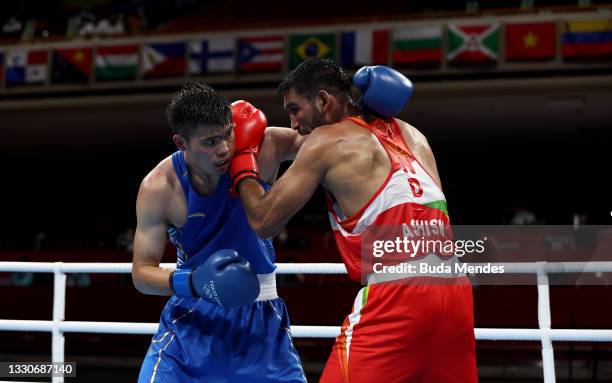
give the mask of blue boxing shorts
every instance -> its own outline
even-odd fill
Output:
[[[185,298],[171,297],[162,311],[159,328],[152,341],[141,368],[138,383],[198,382],[207,383],[236,382],[249,382],[256,383],[281,382],[302,383],[306,380],[299,357],[291,339],[289,318],[284,301],[276,296],[275,281],[261,282],[262,289],[257,301],[247,306],[227,309],[200,298]],[[274,280],[274,275],[270,274],[270,279]]]

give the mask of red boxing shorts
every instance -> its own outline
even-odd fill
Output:
[[[398,281],[373,284],[360,290],[356,298],[352,311],[345,320],[322,375],[320,382],[329,383],[469,383],[478,381],[476,365],[472,286],[466,277],[452,278],[414,277]]]

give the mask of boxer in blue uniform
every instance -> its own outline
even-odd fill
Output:
[[[232,181],[228,173],[231,158],[245,135],[261,134],[262,138],[251,150],[258,155],[256,165],[263,187],[267,189],[276,177],[281,161],[293,159],[304,138],[290,129],[266,128],[265,115],[246,102],[240,101],[230,105],[225,98],[206,85],[195,84],[186,86],[174,96],[167,110],[168,120],[174,134],[173,141],[180,150],[160,162],[143,180],[137,198],[137,227],[135,237],[132,277],[136,288],[145,294],[172,295],[162,312],[158,332],[153,338],[141,368],[138,382],[306,382],[299,357],[292,343],[288,314],[283,301],[276,294],[274,252],[271,239],[260,239],[249,226],[240,199],[232,191]],[[177,269],[174,273],[159,266],[165,249],[166,234],[177,249]],[[254,160],[255,155],[241,157],[245,161]]]

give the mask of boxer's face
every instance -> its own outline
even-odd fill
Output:
[[[205,126],[196,129],[196,131],[187,140],[181,136],[175,135],[174,141],[180,149],[185,151],[185,157],[189,164],[199,172],[211,175],[221,175],[228,171],[230,162],[235,150],[233,129],[233,125],[223,126]]]
[[[317,100],[318,96],[317,96],[310,100],[292,90],[284,93],[284,109],[288,112],[291,124],[291,128],[298,131],[302,135],[306,135],[311,133],[316,128],[329,122],[325,121],[323,109],[318,106]]]

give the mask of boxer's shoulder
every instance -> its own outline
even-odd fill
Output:
[[[335,124],[327,125],[325,130],[318,129],[314,130],[325,135],[323,138],[330,146],[335,148],[337,152],[344,153],[350,153],[354,151],[361,152],[367,152],[376,145],[376,138],[369,130],[358,124],[350,120],[343,120]]]
[[[172,196],[181,192],[181,186],[173,167],[171,157],[169,156],[156,165],[143,179],[140,186],[138,194],[138,200],[147,203],[149,202],[154,205],[158,206],[172,200]]]
[[[435,157],[427,139],[426,136],[413,126],[401,120],[396,119],[400,127],[405,142],[408,148],[413,154],[425,167],[428,172],[433,175],[434,181],[440,185],[441,183],[436,164]]]
[[[279,160],[283,160],[286,156],[290,155],[292,151],[298,151],[294,148],[302,138],[295,130],[283,127],[267,127],[264,133],[260,150],[260,156],[265,155],[270,155],[275,157]]]
[[[420,132],[417,128],[406,122],[398,119],[395,119],[399,126],[402,133],[404,140],[409,149],[414,153],[419,152],[425,153],[431,151],[428,141],[424,134]]]

